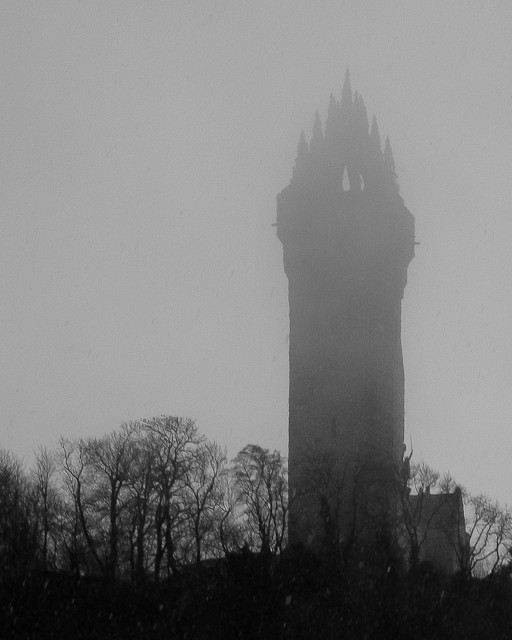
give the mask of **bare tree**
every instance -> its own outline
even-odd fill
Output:
[[[440,474],[435,470],[423,461],[415,463],[412,463],[409,481],[409,486],[417,493],[430,491],[434,491],[438,486],[440,478]]]
[[[150,544],[148,540],[151,527],[153,523],[154,507],[156,499],[154,484],[155,470],[155,452],[147,433],[140,422],[132,423],[132,436],[129,443],[130,451],[130,470],[126,483],[129,496],[127,506],[128,521],[127,525],[130,544],[129,552],[132,580],[139,583],[144,580],[149,561]]]
[[[156,543],[154,565],[154,575],[156,582],[160,578],[162,562],[166,556],[166,571],[167,577],[177,573],[178,569],[176,556],[177,548],[177,541],[184,519],[183,490],[185,476],[191,461],[193,453],[200,439],[194,420],[170,416],[163,416],[142,422],[150,441],[154,457],[154,486],[156,494],[156,502],[154,514],[154,520]]]
[[[38,527],[34,512],[34,496],[33,489],[19,459],[7,451],[0,449],[0,576],[26,571],[31,567],[35,566],[37,559],[37,549]]]
[[[232,482],[232,475],[230,469],[224,468],[219,477],[220,490],[218,494],[218,499],[215,511],[215,529],[213,539],[213,544],[218,548],[213,552],[227,556],[234,553],[240,552],[243,548],[246,541],[246,535],[247,531],[242,518],[239,513],[236,492]]]
[[[86,463],[91,466],[94,476],[94,494],[97,514],[107,516],[107,535],[108,539],[105,566],[106,575],[111,579],[115,579],[117,571],[120,536],[119,523],[120,516],[125,506],[121,493],[128,481],[130,469],[132,449],[128,446],[133,430],[131,424],[123,424],[119,430],[100,438],[92,438],[84,441],[84,450]]]
[[[454,479],[449,472],[445,472],[438,480],[437,485],[440,491],[445,494],[452,493],[457,489],[458,485]]]
[[[205,441],[200,442],[190,456],[190,462],[185,471],[184,480],[187,502],[187,513],[192,529],[195,548],[195,559],[198,564],[202,557],[204,540],[215,535],[216,523],[219,516],[219,505],[222,500],[222,489],[221,478],[226,462],[226,453],[214,442]],[[210,544],[211,549],[216,545]]]
[[[249,536],[249,542],[256,541],[261,553],[275,553],[281,551],[286,540],[286,532],[288,505],[287,474],[284,460],[278,451],[271,452],[257,445],[250,444],[243,448],[234,459],[232,469],[235,489],[239,507],[246,523]]]
[[[72,441],[61,438],[60,443],[60,462],[64,479],[64,483],[71,501],[71,507],[70,511],[72,515],[71,534],[71,540],[67,546],[72,570],[78,574],[81,569],[81,535],[83,535],[86,545],[96,565],[105,574],[105,561],[98,552],[97,543],[89,522],[88,513],[91,509],[85,496],[88,478],[87,457],[87,443],[83,440]]]
[[[512,540],[512,514],[508,508],[503,508],[496,502],[481,494],[473,496],[464,490],[463,494],[465,517],[465,529],[460,528],[460,537],[456,550],[461,570],[470,575],[487,575],[496,573],[509,559]]]
[[[54,479],[57,469],[56,454],[41,446],[35,454],[35,465],[31,471],[31,475],[34,487],[38,514],[42,522],[42,545],[41,552],[44,565],[47,566],[49,561],[48,555],[49,538],[55,528],[58,505],[58,497]],[[55,566],[56,559],[54,551],[53,566]]]

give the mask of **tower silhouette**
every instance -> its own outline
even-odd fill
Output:
[[[353,96],[348,70],[339,102],[331,96],[324,130],[317,112],[310,144],[302,133],[291,183],[277,197],[277,234],[283,245],[284,266],[289,282],[290,332],[289,442],[290,542],[301,542],[315,549],[332,543],[346,550],[364,528],[367,541],[369,523],[385,520],[393,509],[392,481],[399,473],[404,450],[404,378],[401,341],[401,302],[406,282],[408,265],[414,254],[414,219],[399,194],[391,147],[387,138],[382,152],[376,119],[369,125],[363,98],[356,92]]]

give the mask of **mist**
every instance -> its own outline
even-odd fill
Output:
[[[376,113],[382,138],[391,139],[401,195],[416,221],[417,253],[409,268],[401,315],[405,380],[405,432],[416,457],[503,502],[509,502],[512,346],[507,338],[510,323],[512,122],[511,42],[512,8],[502,2],[323,2],[311,3],[163,2],[50,2],[4,2],[1,9],[2,171],[1,290],[3,294],[1,400],[4,423],[1,445],[29,461],[37,445],[55,446],[60,436],[102,435],[125,420],[169,414],[193,417],[206,435],[227,446],[231,457],[250,441],[287,453],[288,413],[288,294],[281,244],[276,236],[276,197],[290,181],[302,130],[310,140],[316,111],[325,123],[330,94],[339,96],[347,67],[354,86],[364,97],[369,117]]]

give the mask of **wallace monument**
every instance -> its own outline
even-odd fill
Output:
[[[289,439],[290,541],[319,551],[333,544],[343,551],[354,545],[372,546],[384,526],[392,530],[397,511],[396,480],[403,471],[404,441],[404,374],[401,341],[401,304],[407,280],[407,268],[414,255],[414,219],[399,194],[391,147],[387,138],[383,150],[375,117],[369,127],[365,105],[359,93],[353,94],[347,71],[340,101],[331,98],[324,128],[317,113],[310,144],[302,134],[292,180],[277,198],[277,234],[283,245],[284,266],[289,282],[290,334]]]

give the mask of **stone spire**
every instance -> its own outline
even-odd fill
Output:
[[[349,116],[352,110],[352,93],[350,77],[350,73],[347,68],[345,75],[344,84],[343,83],[341,102],[341,110],[342,116],[345,121],[344,123],[347,124]]]
[[[370,148],[372,153],[376,158],[380,158],[382,161],[382,153],[380,135],[377,120],[375,114],[372,119],[372,123],[370,133]]]
[[[325,139],[328,144],[332,144],[336,139],[339,134],[341,126],[340,119],[340,111],[339,106],[333,94],[331,94],[329,102],[327,119],[325,125]]]
[[[384,165],[386,178],[389,184],[397,194],[399,190],[398,183],[392,149],[390,144],[389,137],[386,137],[384,149]]]
[[[305,137],[304,131],[302,131],[299,140],[297,151],[297,156],[295,164],[293,171],[293,178],[300,178],[304,173],[306,168],[309,149],[309,147]]]
[[[322,125],[318,111],[316,111],[312,137],[311,141],[310,146],[311,151],[316,152],[320,151],[323,146],[324,138],[322,129]]]

